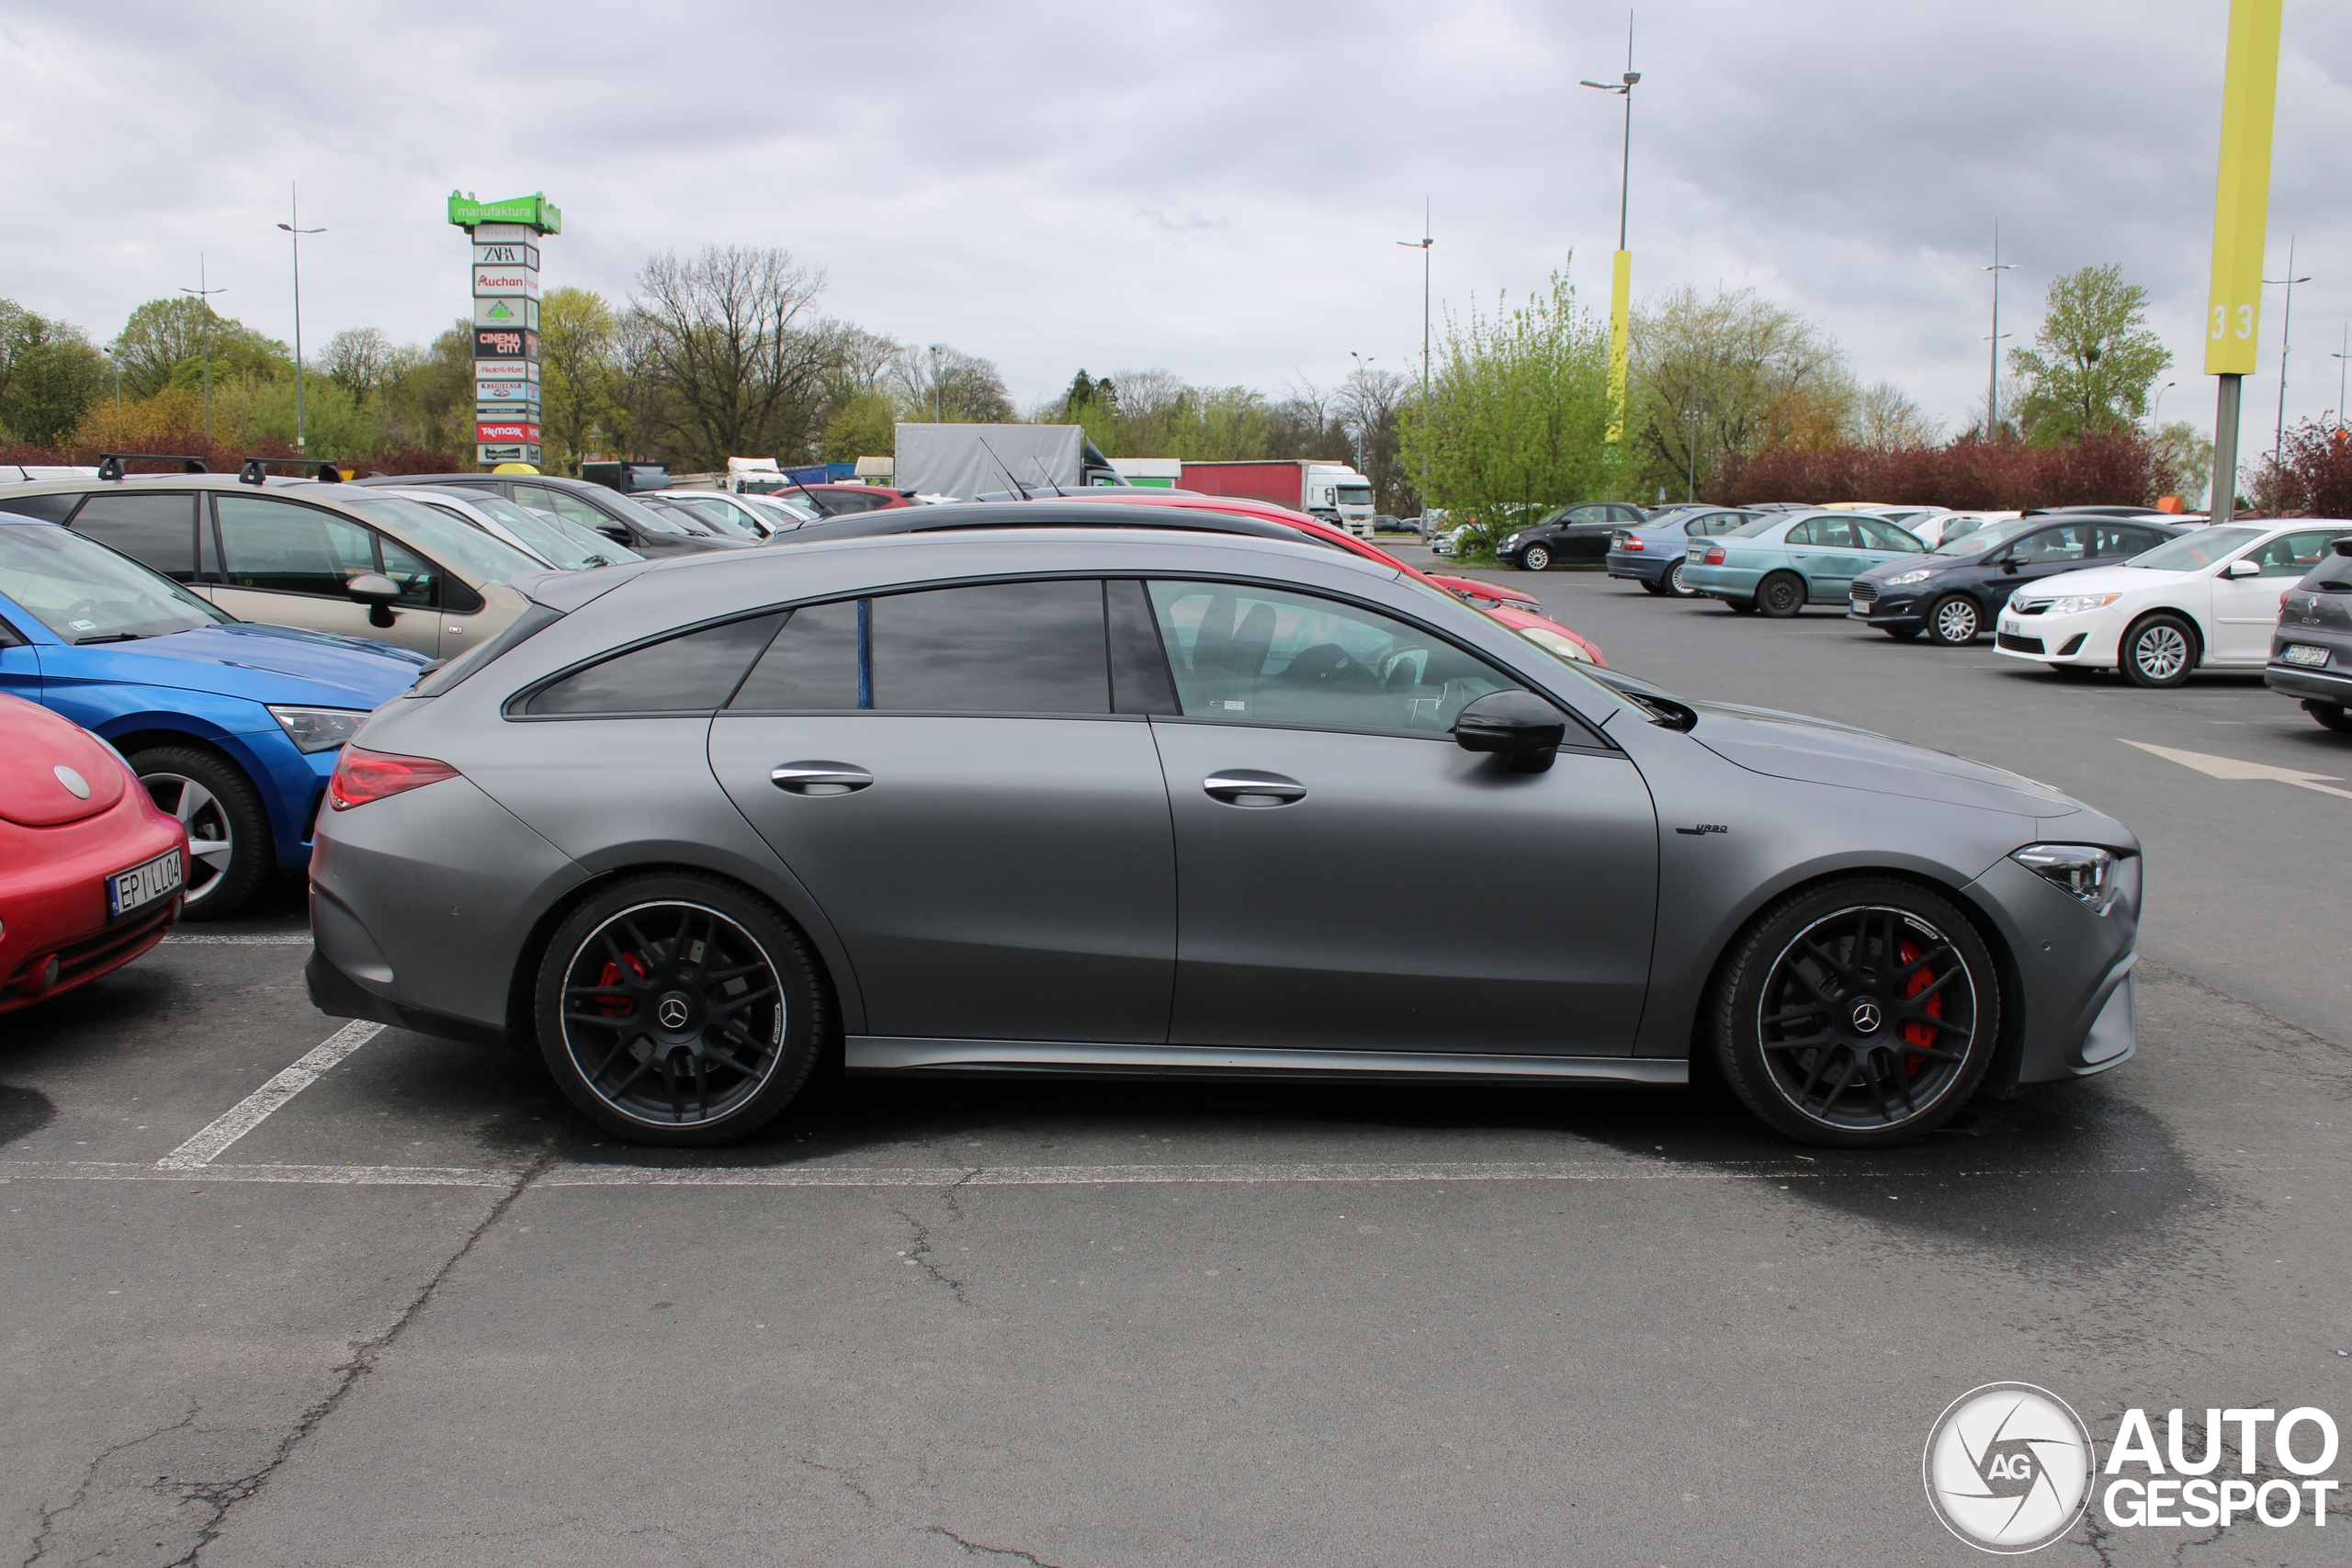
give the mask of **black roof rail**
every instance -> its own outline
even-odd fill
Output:
[[[316,470],[311,477],[321,483],[338,483],[343,481],[343,475],[335,463],[303,457],[289,458],[249,457],[243,459],[238,475],[239,482],[258,486],[265,482],[266,466],[284,466],[308,467],[315,464]]]
[[[125,477],[123,463],[127,460],[147,460],[183,463],[185,473],[198,474],[208,472],[205,459],[198,457],[136,452],[101,452],[97,476],[101,480],[119,481]]]

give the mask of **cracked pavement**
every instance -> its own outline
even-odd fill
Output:
[[[2311,866],[2335,802],[2277,804],[2202,777],[2127,773],[2079,738],[2089,722],[2188,748],[2265,755],[2306,744],[2291,707],[2240,682],[2169,694],[2043,689],[1877,643],[1823,616],[1718,634],[1690,611],[1562,574],[1526,579],[1628,668],[1753,702],[1767,661],[1726,666],[1722,644],[1773,647],[1792,705],[1952,745],[2115,804],[2154,852],[2141,1058],[2109,1077],[1987,1106],[1919,1148],[1864,1158],[1791,1150],[1704,1092],[1294,1086],[823,1083],[751,1147],[682,1156],[616,1148],[571,1118],[534,1065],[388,1030],[251,1134],[233,1156],[247,1165],[454,1167],[496,1173],[487,1187],[0,1178],[0,1523],[14,1563],[217,1568],[463,1564],[1115,1564],[1981,1562],[1935,1524],[1919,1493],[1919,1450],[1936,1413],[1978,1382],[2023,1379],[2066,1397],[2105,1446],[2126,1407],[2316,1404],[2352,1418],[2352,1269],[2343,1130],[2352,1120],[2352,1046],[2309,935],[2346,926],[2340,869]],[[300,946],[175,946],[0,1033],[0,1161],[151,1163],[334,1030],[302,1000]],[[2341,1529],[2081,1530],[2038,1559],[2096,1564],[2352,1562],[2352,1518]],[[927,1187],[586,1186],[543,1179],[571,1167],[775,1165],[792,1160],[944,1171]],[[1020,1167],[1419,1161],[1416,1179],[999,1185],[982,1178]],[[1569,1163],[1596,1179],[1478,1181],[1430,1172],[1508,1161]],[[290,901],[234,930],[292,930]]]

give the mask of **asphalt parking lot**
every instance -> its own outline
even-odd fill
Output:
[[[1992,653],[1894,644],[1825,611],[1771,623],[1565,571],[1510,577],[1623,666],[1687,694],[1813,712],[2014,768],[2072,791],[2136,827],[2149,852],[2139,1058],[2107,1077],[1986,1105],[1911,1150],[1852,1156],[1779,1143],[1706,1090],[822,1083],[758,1139],[712,1155],[659,1154],[598,1141],[529,1061],[322,1017],[306,1001],[300,901],[284,896],[254,919],[189,928],[144,961],[63,1002],[0,1023],[1,1517],[20,1563],[331,1564],[1959,1562],[1976,1559],[1928,1512],[1918,1477],[1928,1426],[1963,1390],[2004,1379],[2053,1389],[2108,1441],[2126,1406],[2352,1405],[2352,1236],[2342,1132],[2352,1121],[2352,983],[2343,961],[2352,747],[2252,680],[2202,678],[2171,694],[2061,681]],[[2352,1518],[2341,1529],[2078,1531],[2050,1562],[2352,1562]],[[1510,845],[1464,839],[1464,863],[1509,867]]]

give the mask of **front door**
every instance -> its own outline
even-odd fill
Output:
[[[2213,647],[2206,662],[2256,666],[2267,662],[2285,592],[2329,554],[2332,541],[2348,532],[2345,525],[2281,535],[2239,558],[2260,565],[2260,575],[2233,578],[2225,574],[2212,578]]]
[[[220,548],[221,580],[205,592],[220,607],[242,619],[389,642],[434,657],[439,654],[441,614],[430,602],[404,602],[390,608],[390,627],[371,623],[369,607],[349,599],[346,583],[355,575],[384,571],[373,531],[338,513],[269,496],[220,493],[214,497]]]
[[[711,728],[710,763],[729,795],[822,908],[848,951],[873,1035],[1151,1043],[1165,1042],[1175,952],[1174,862],[1167,797],[1148,720],[1114,712],[1101,581],[1059,580],[927,590],[797,609]]]
[[[1447,733],[1459,709],[1478,696],[1519,684],[1507,673],[1401,619],[1286,590],[1161,581],[1149,587],[1182,716],[1153,720],[1175,824],[1179,944],[1171,1042],[1182,1044],[1502,1054],[1623,1055],[1630,1052],[1643,1001],[1656,908],[1657,824],[1647,789],[1632,763],[1570,723],[1571,741],[1547,773],[1509,773],[1499,759],[1461,750]]]

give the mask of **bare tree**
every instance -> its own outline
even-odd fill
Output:
[[[780,248],[711,247],[687,261],[668,251],[647,261],[632,292],[625,362],[633,374],[632,400],[650,420],[639,429],[675,447],[684,460],[716,469],[735,455],[769,455],[808,445],[822,399],[821,378],[837,361],[837,330],[825,321],[801,322],[826,281]]]
[[[908,419],[938,423],[1007,423],[1014,416],[1013,403],[1001,373],[991,361],[964,353],[949,345],[934,344],[922,348],[905,348],[898,354],[888,374],[889,385],[900,399]]]
[[[1412,509],[1416,495],[1400,461],[1399,412],[1410,392],[1418,388],[1411,378],[1397,372],[1359,367],[1340,386],[1333,399],[1338,420],[1353,442],[1355,468],[1373,481],[1378,511],[1390,515],[1402,515]]]
[[[319,366],[328,378],[362,400],[385,383],[395,368],[397,350],[386,333],[373,326],[341,330],[329,339],[320,355]]]
[[[1928,419],[1910,398],[1891,382],[1880,381],[1863,389],[1855,402],[1856,435],[1860,445],[1878,450],[1896,450],[1940,445],[1944,433],[1941,423]]]

